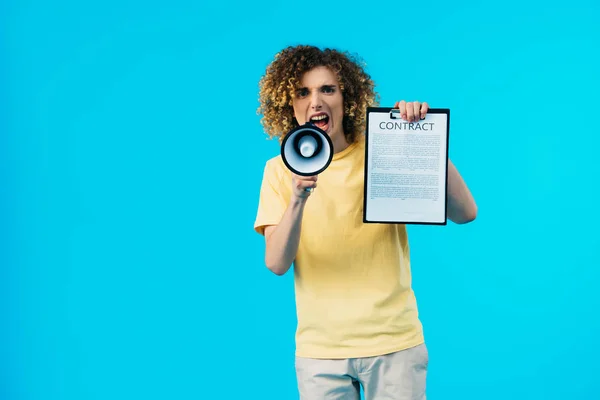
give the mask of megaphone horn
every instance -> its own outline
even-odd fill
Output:
[[[292,130],[284,137],[281,147],[281,154],[284,164],[294,173],[301,176],[309,176],[316,175],[324,171],[330,165],[333,155],[333,144],[331,138],[322,130],[309,122]]]

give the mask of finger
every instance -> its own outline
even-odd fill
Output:
[[[421,105],[419,101],[414,101],[412,102],[413,106],[413,122],[418,122],[420,118],[420,109]]]
[[[296,179],[294,179],[293,184],[294,188],[301,190],[302,190],[307,187],[316,187],[317,181],[316,176],[305,177],[296,175]]]
[[[301,184],[301,189],[313,188],[313,189],[317,187],[317,182],[315,181],[302,181]]]
[[[406,102],[403,100],[402,100],[398,102],[397,101],[395,107],[393,108],[398,108],[400,112],[401,118],[406,119]]]
[[[414,101],[413,104],[414,118],[414,122],[419,121],[420,117],[420,111],[421,105],[419,101]]]
[[[315,180],[317,179],[318,175],[300,175],[292,173],[292,175],[295,179],[304,180],[308,179]]]
[[[427,103],[425,102],[423,102],[421,106],[421,119],[425,119],[427,113],[429,109],[429,107]]]
[[[301,176],[297,175],[296,178],[297,180],[302,181],[314,181],[316,182],[318,178],[317,175],[311,176]]]
[[[316,189],[317,185],[317,183],[315,182],[304,182],[304,183],[300,189],[301,194],[304,196],[308,196]]]
[[[410,102],[406,104],[406,117],[405,119],[410,122],[412,122],[414,118],[414,103],[412,102]]]

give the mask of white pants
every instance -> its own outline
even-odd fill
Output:
[[[313,359],[296,357],[296,370],[300,400],[360,400],[360,385],[362,385],[366,400],[426,400],[426,377],[428,361],[428,352],[425,343],[421,345],[397,352],[380,356],[348,359]]]

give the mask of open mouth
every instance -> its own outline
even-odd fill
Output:
[[[320,113],[315,115],[310,118],[310,122],[319,128],[325,131],[326,131],[329,126],[329,117],[328,115],[324,113]]]

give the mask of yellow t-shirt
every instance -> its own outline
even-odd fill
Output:
[[[319,175],[317,187],[305,204],[298,252],[293,267],[298,326],[296,332],[296,355],[301,357],[322,358],[350,358],[382,355],[414,346],[425,342],[411,283],[409,248],[406,227],[400,224],[363,224],[364,160],[364,138],[335,155],[329,167]],[[254,227],[258,233],[264,234],[264,226],[278,224],[286,209],[292,192],[291,174],[279,155],[266,162],[260,195],[258,211]]]

